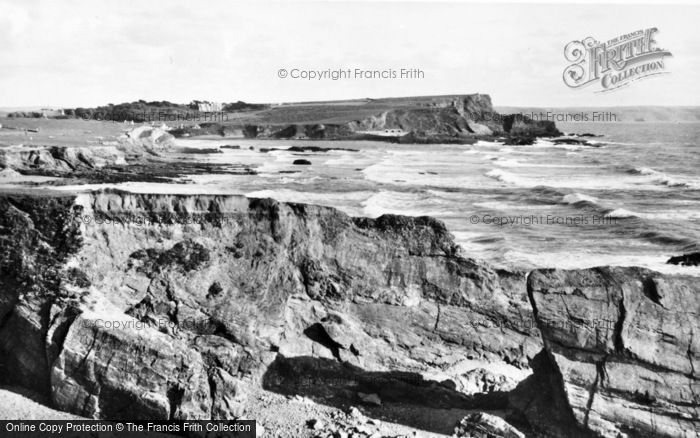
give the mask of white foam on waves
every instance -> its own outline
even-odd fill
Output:
[[[592,196],[590,196],[576,192],[566,195],[562,198],[562,202],[572,205],[582,202],[586,202],[592,204],[598,204],[598,199]]]

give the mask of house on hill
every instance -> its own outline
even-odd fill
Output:
[[[208,102],[204,101],[206,102],[201,102],[197,103],[197,107],[198,111],[203,112],[221,112],[223,107],[222,103],[218,102]]]
[[[56,117],[65,116],[65,112],[64,109],[60,109],[42,108],[41,111],[41,117],[46,118],[51,118]]]

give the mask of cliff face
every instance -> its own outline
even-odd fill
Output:
[[[499,358],[521,366],[541,348],[525,292],[525,274],[500,272],[463,257],[442,224],[432,219],[385,216],[375,219],[353,219],[333,209],[232,196],[165,196],[106,193],[73,197],[40,198],[11,196],[2,197],[2,285],[0,345],[7,380],[51,394],[56,407],[90,417],[195,418],[236,416],[245,385],[258,384],[271,363],[305,357],[352,365],[359,373],[380,372],[402,366],[405,371],[438,372],[468,357]],[[185,214],[188,224],[177,223],[171,217]],[[143,224],[143,217],[158,223]]]
[[[558,436],[577,429],[580,435],[618,436],[697,436],[700,429],[700,385],[697,372],[700,367],[700,312],[699,283],[696,278],[664,277],[655,272],[636,268],[598,268],[578,271],[535,271],[529,275],[528,291],[544,341],[545,349],[535,360],[535,373],[514,392],[512,399],[517,409],[542,432]]]
[[[483,114],[494,114],[490,96],[481,94],[474,95],[447,97],[418,105],[414,107],[392,109],[384,112],[377,116],[367,118],[350,124],[353,130],[358,131],[393,129],[398,129],[409,132],[432,136],[446,135],[450,136],[473,135],[487,135],[500,134],[504,132],[503,127],[496,120],[480,119]]]
[[[382,99],[352,106],[332,105],[287,105],[267,110],[258,122],[254,118],[244,126],[238,128],[235,124],[215,123],[204,123],[196,130],[189,128],[173,131],[176,136],[212,134],[217,135],[242,135],[248,138],[262,138],[357,139],[391,140],[385,135],[372,136],[371,132],[382,133],[386,130],[399,130],[410,135],[397,136],[396,141],[402,140],[407,143],[438,143],[460,138],[463,142],[481,136],[514,136],[531,138],[537,136],[555,136],[560,134],[552,121],[534,121],[521,117],[502,115],[494,111],[489,95],[481,94],[464,95],[387,99]]]
[[[526,273],[498,271],[463,256],[442,223],[427,217],[412,218],[388,215],[376,219],[352,218],[331,208],[233,196],[146,195],[106,192],[71,196],[7,195],[0,197],[0,363],[3,381],[47,393],[57,408],[94,418],[230,418],[239,416],[251,384],[290,394],[302,393],[353,400],[357,393],[376,393],[384,400],[450,408],[511,409],[513,421],[534,431],[535,436],[698,436],[698,339],[700,304],[698,279],[666,276],[637,268],[600,268],[576,271],[543,270]],[[522,367],[529,361],[534,373],[506,395],[469,397],[459,390],[466,384],[481,386],[480,372],[464,375],[459,369],[465,358],[507,362]]]

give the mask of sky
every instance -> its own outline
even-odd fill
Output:
[[[59,107],[92,106],[145,99],[186,103],[195,99],[222,102],[242,101],[268,103],[401,96],[488,93],[496,106],[700,105],[700,4],[528,4],[397,1],[371,2],[297,2],[181,0],[0,0],[0,107],[54,106]],[[590,36],[600,41],[649,27],[657,27],[656,44],[674,54],[664,62],[669,73],[642,80],[614,92],[596,93],[594,88],[572,89],[563,84],[562,74],[568,63],[563,55],[566,43]],[[422,78],[311,80],[290,77],[293,71],[340,69],[384,70],[421,69]],[[280,68],[289,72],[287,78],[279,78]]]

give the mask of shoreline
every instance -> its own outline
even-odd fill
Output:
[[[429,215],[351,215],[307,195],[296,203],[258,195],[282,186],[267,178],[291,178],[289,167],[310,181],[327,171],[323,160],[341,160],[362,188],[376,184],[367,201],[386,192],[398,196],[402,214],[413,199],[399,188],[421,181],[431,198],[460,192],[430,184],[443,176],[462,175],[458,160],[455,174],[449,168],[411,167],[418,160],[398,161],[396,156],[451,151],[450,145],[406,146],[375,142],[288,140],[229,139],[217,137],[178,139],[159,129],[142,125],[118,140],[118,146],[0,148],[7,175],[36,174],[68,177],[59,185],[19,189],[0,187],[3,220],[12,230],[0,249],[8,260],[24,260],[5,267],[6,278],[38,278],[39,295],[11,283],[7,323],[0,330],[11,346],[0,366],[13,371],[3,378],[14,384],[50,393],[55,407],[87,417],[124,416],[124,401],[101,393],[124,395],[147,418],[171,418],[174,411],[213,418],[255,416],[271,428],[297,427],[295,436],[316,436],[300,417],[309,416],[338,430],[356,428],[358,414],[373,418],[372,428],[385,432],[421,430],[428,436],[444,437],[458,419],[489,418],[526,432],[572,430],[580,426],[538,417],[529,407],[553,413],[562,408],[541,395],[573,390],[567,406],[585,411],[576,395],[590,384],[575,377],[591,366],[590,359],[574,352],[581,350],[604,356],[612,371],[618,362],[640,374],[653,362],[674,379],[687,378],[685,357],[651,337],[631,338],[620,327],[632,320],[640,330],[662,331],[675,340],[687,336],[679,327],[655,326],[659,321],[688,319],[669,302],[693,303],[690,291],[700,269],[677,266],[672,274],[634,266],[591,265],[567,269],[540,266],[515,268],[472,257],[475,249],[460,245],[446,222]],[[481,178],[500,186],[498,193],[529,193],[532,188],[508,188],[522,162],[508,156],[510,151],[550,155],[559,149],[566,170],[571,164],[567,154],[582,151],[594,156],[605,150],[575,136],[520,146],[484,141],[454,151],[465,156],[484,154]],[[575,214],[602,213],[606,204],[577,191],[551,188],[538,192],[540,203],[548,199],[554,212],[563,205]],[[635,424],[655,432],[667,419],[660,413],[649,422],[637,414],[639,400],[617,378],[600,390],[611,403],[631,406]],[[133,358],[123,352],[132,350],[157,369],[146,397],[141,386],[130,381]],[[36,317],[33,310],[52,304],[52,320],[30,330],[26,346],[10,335]],[[252,193],[214,194],[206,182],[219,179],[222,187],[247,181]],[[53,355],[28,378],[14,363],[26,356],[38,358]],[[659,365],[643,351],[665,347],[669,359]],[[659,172],[634,168],[625,172],[632,178],[658,178]],[[670,403],[673,418],[688,416],[682,398]],[[617,427],[618,418],[592,412],[606,428]],[[369,152],[362,167],[356,161],[368,150],[389,152],[381,161]],[[413,179],[385,174],[393,168],[407,168]],[[631,363],[619,343],[642,352]],[[285,410],[282,421],[262,408],[266,405]],[[79,402],[72,381],[91,402]],[[97,374],[84,374],[82,366],[88,361]],[[485,246],[498,246],[489,229]],[[608,302],[612,313],[592,303]],[[173,384],[184,395],[171,398]],[[430,423],[429,416],[441,417],[443,424]],[[372,167],[377,181],[365,178]],[[189,384],[170,380],[188,376]],[[195,189],[205,193],[174,193]],[[169,193],[153,193],[156,186]],[[301,156],[306,166],[295,166]]]
[[[129,159],[128,163],[116,166],[108,163],[100,167],[85,166],[84,160],[72,158],[71,154],[65,152],[55,155],[56,160],[74,160],[68,163],[76,169],[69,169],[57,167],[53,170],[34,169],[30,167],[21,171],[35,176],[26,176],[16,179],[4,178],[4,182],[17,183],[14,187],[18,189],[24,187],[19,184],[23,179],[41,179],[33,184],[40,190],[89,190],[102,187],[109,187],[142,193],[146,192],[175,194],[212,193],[227,193],[233,195],[246,195],[254,198],[260,196],[253,194],[261,189],[242,190],[235,188],[208,189],[206,184],[198,188],[193,187],[192,176],[220,175],[222,181],[229,177],[248,176],[254,178],[260,168],[275,160],[264,157],[263,152],[274,152],[285,153],[286,148],[264,148],[259,145],[269,142],[272,144],[289,146],[298,155],[316,161],[315,157],[325,159],[327,153],[339,149],[333,147],[333,144],[364,147],[372,145],[383,147],[384,143],[373,142],[364,144],[346,140],[329,141],[324,147],[310,145],[319,143],[306,140],[266,139],[242,140],[241,144],[258,144],[249,154],[261,154],[256,160],[264,164],[232,164],[229,159],[221,163],[214,161],[220,158],[248,152],[244,150],[238,151],[225,149],[241,149],[240,145],[227,145],[223,147],[219,144],[214,148],[199,145],[192,147],[188,142],[204,142],[225,143],[229,140],[216,137],[197,138],[173,139],[173,145],[158,151],[157,155],[145,154],[141,152]],[[576,267],[583,268],[601,265],[634,266],[633,262],[607,263],[603,262],[580,265],[558,266],[571,269]],[[301,177],[310,171],[303,166],[290,166],[290,170],[279,170],[278,174],[282,177],[293,172]],[[523,269],[557,267],[549,264],[527,262],[524,266],[498,263],[503,267],[518,267]],[[653,269],[682,274],[686,271],[692,275],[700,275],[694,268],[667,268],[647,266]],[[669,251],[658,256],[659,264],[671,257],[686,254],[675,251]],[[119,155],[102,157],[85,155],[90,160],[122,160]],[[366,210],[365,212],[352,212],[354,216],[377,217]],[[81,146],[75,150],[92,152],[93,148]],[[505,178],[506,173],[494,174],[495,179]],[[40,181],[44,178],[58,178],[69,177],[50,181]],[[275,175],[267,169],[265,179]],[[530,147],[524,146],[517,151],[527,152]],[[346,152],[351,155],[360,152],[354,149]],[[373,192],[379,196],[383,190],[379,188]],[[567,147],[586,147],[575,143]],[[425,171],[426,177],[431,177],[431,172]],[[461,233],[461,228],[455,228],[456,233]],[[332,203],[322,202],[323,205],[335,205]],[[43,150],[38,145],[33,150]],[[290,200],[283,195],[280,200]],[[490,214],[500,214],[497,212],[486,211]],[[493,143],[492,146],[499,146],[501,143]],[[316,166],[311,166],[312,175]],[[203,153],[195,153],[199,148]],[[563,196],[565,201],[569,203],[566,199],[569,195]],[[305,192],[300,190],[299,197]],[[464,150],[473,150],[471,146]],[[410,150],[421,147],[413,146]],[[575,192],[571,192],[576,196],[581,197]],[[267,180],[262,179],[258,185]],[[14,189],[6,187],[5,191]],[[307,203],[314,204],[313,199]],[[622,214],[616,210],[614,214]],[[589,199],[585,196],[579,199]],[[422,214],[432,214],[430,211]],[[215,151],[222,153],[211,154]],[[103,148],[109,150],[111,146]],[[625,218],[615,219],[621,221]],[[611,258],[605,253],[607,259]]]

